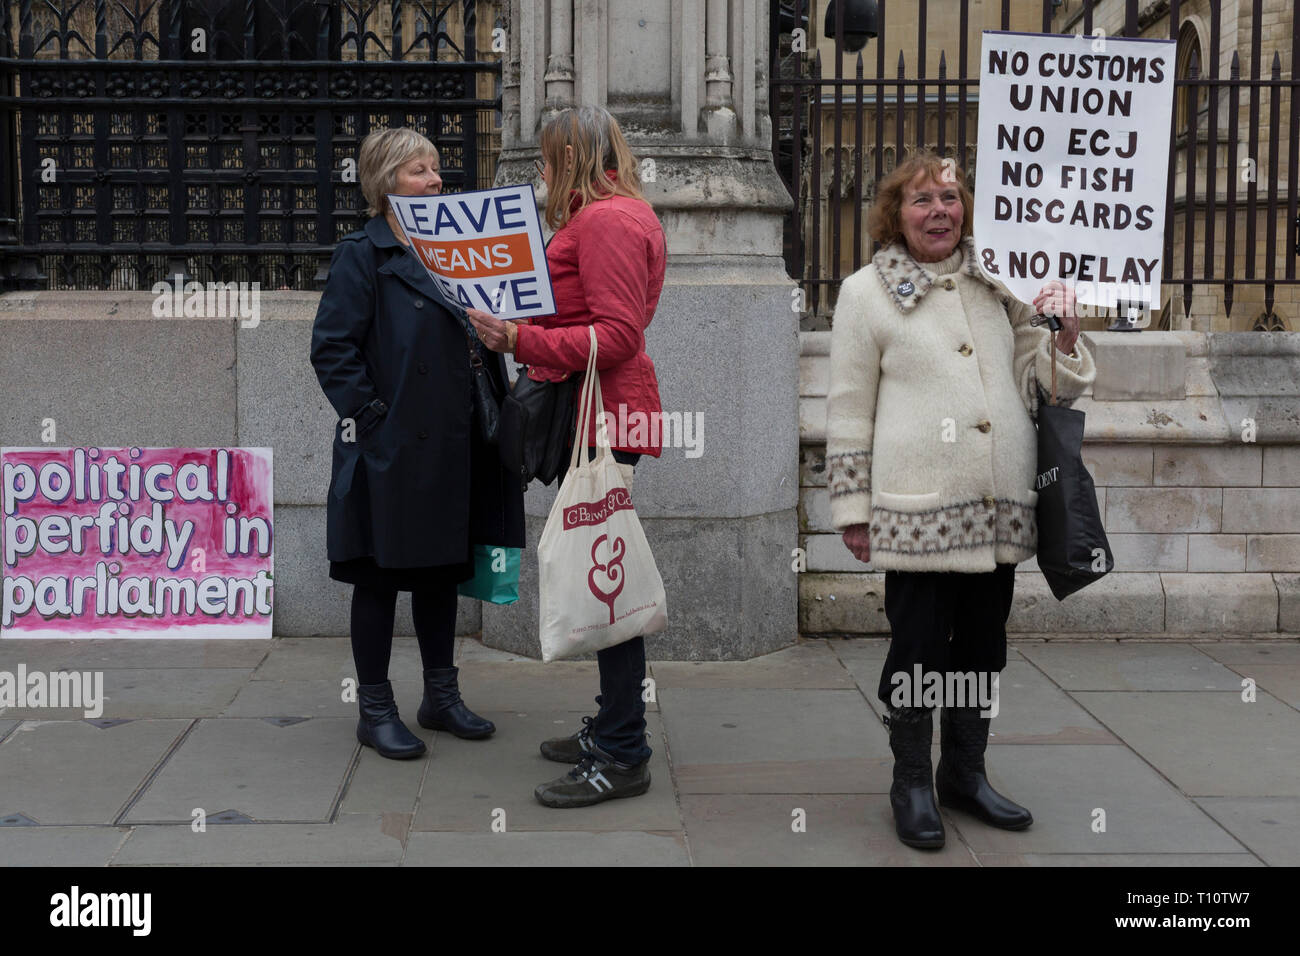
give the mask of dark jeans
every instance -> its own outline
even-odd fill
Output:
[[[885,611],[891,627],[891,642],[878,687],[878,698],[888,707],[895,687],[892,677],[897,672],[906,673],[911,681],[918,663],[923,673],[989,673],[989,680],[1006,666],[1006,623],[1011,608],[1015,577],[1015,564],[998,564],[993,572],[977,573],[887,571],[885,577]]]
[[[597,652],[600,682],[600,695],[595,698],[599,709],[593,724],[593,734],[596,745],[620,763],[638,764],[651,757],[652,751],[646,741],[645,703],[642,698],[645,675],[644,637],[638,636],[630,640]],[[616,462],[635,466],[641,455],[614,450],[613,454]]]

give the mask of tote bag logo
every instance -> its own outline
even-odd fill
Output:
[[[596,502],[576,504],[565,508],[563,515],[563,529],[568,530],[576,527],[601,524],[607,521],[611,515],[618,511],[633,509],[629,491],[624,487],[617,487],[609,491],[604,499]]]
[[[608,562],[602,563],[597,553],[603,543],[608,540],[608,536],[603,534],[595,539],[591,549],[592,567],[588,573],[588,587],[596,598],[609,606],[609,625],[615,624],[614,602],[623,589],[625,582],[623,561],[626,551],[626,546],[623,538],[617,536],[609,546],[610,556]],[[603,575],[606,582],[613,586],[613,590],[608,592],[601,589],[597,582],[598,575]]]

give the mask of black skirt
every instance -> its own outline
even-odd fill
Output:
[[[418,591],[451,587],[471,579],[474,575],[474,566],[472,560],[457,564],[406,568],[389,568],[376,565],[373,555],[344,561],[331,561],[329,575],[334,580],[381,590]]]

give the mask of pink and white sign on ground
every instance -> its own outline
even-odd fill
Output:
[[[270,638],[272,629],[272,450],[268,448],[38,448],[0,448],[0,571],[3,577],[0,638]]]

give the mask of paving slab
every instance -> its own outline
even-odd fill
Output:
[[[1195,645],[1196,649],[1228,667],[1237,670],[1262,665],[1300,665],[1300,641],[1270,641],[1266,642],[1222,642],[1200,643]]]
[[[654,867],[691,865],[682,833],[646,832],[573,832],[507,831],[499,833],[411,832],[403,866],[542,866],[589,867],[617,866]],[[556,811],[580,813],[584,811]]]
[[[14,719],[12,720],[0,720],[0,743],[2,743],[9,734],[16,728],[20,721]]]
[[[290,637],[277,639],[266,658],[252,675],[253,680],[341,680],[348,677],[355,678],[356,674],[349,637]],[[414,638],[394,637],[389,668],[390,678],[420,680],[422,672],[418,644]]]
[[[506,830],[676,831],[681,829],[660,714],[646,714],[652,754],[650,768],[652,786],[644,796],[611,801],[581,809],[551,809],[538,804],[533,793],[538,784],[556,779],[567,771],[566,765],[544,759],[537,750],[542,739],[572,734],[582,727],[580,713],[553,711],[479,712],[497,725],[497,733],[488,741],[465,741],[441,732],[436,738],[414,821],[413,830],[448,830],[495,835],[490,827],[503,810]]]
[[[484,646],[481,639],[470,637],[457,637],[454,655],[454,662],[459,666],[475,661],[528,661],[536,659],[494,648]]]
[[[972,852],[949,827],[945,846],[939,851],[916,850],[899,843],[887,794],[823,794],[793,793],[789,794],[682,794],[682,812],[695,865],[713,866],[976,866]],[[802,810],[803,832],[795,832],[795,810]]]
[[[1178,644],[1100,642],[1096,644],[1042,644],[1024,648],[1025,657],[1065,690],[1181,691],[1240,690],[1240,677],[1230,670],[1191,646]]]
[[[671,741],[674,772],[682,793],[881,793],[889,790],[891,761],[886,731],[857,690],[783,690],[671,688],[661,690],[660,700]]]
[[[339,813],[362,813],[379,814],[392,813],[413,814],[423,782],[433,762],[427,756],[409,760],[394,760],[380,756],[373,748],[361,747],[357,764],[348,781]],[[439,734],[414,726],[428,747]]]
[[[1300,800],[1290,797],[1265,797],[1261,798],[1199,798],[1196,802],[1211,816],[1248,848],[1270,866],[1300,866]]]
[[[95,715],[97,719],[184,718],[213,717],[221,713],[235,697],[251,672],[250,668],[215,668],[189,667],[161,669],[107,669],[102,671],[102,713]],[[6,716],[51,720],[79,720],[85,717],[87,708],[15,707],[5,709]],[[83,675],[82,686],[86,689],[86,671],[77,671]]]
[[[67,639],[59,640],[6,638],[0,641],[0,669],[12,671],[18,662],[24,662],[29,670],[76,670],[185,668],[254,668],[267,656],[275,644],[272,640],[178,639]]]
[[[337,680],[253,680],[244,684],[232,702],[220,712],[221,717],[350,717],[355,720],[359,714],[357,701],[344,701],[342,681]],[[416,713],[423,697],[423,682],[416,680],[395,680],[391,682],[402,720],[415,731]]]
[[[355,736],[355,718],[314,718],[287,726],[276,726],[262,719],[223,718],[200,721],[135,803],[123,822],[133,823],[190,822],[192,809],[202,808],[209,816],[232,809],[258,822],[311,822],[327,820],[358,746]]]
[[[598,664],[594,661],[561,661],[548,664],[525,660],[514,662],[476,660],[467,662],[460,667],[459,682],[462,695],[468,705],[476,712],[485,710],[508,711],[553,711],[566,710],[594,715],[598,709],[595,698],[600,692]],[[659,710],[657,700],[647,701],[647,711]]]
[[[990,730],[990,744],[1117,744],[1122,743],[1029,662],[1009,660],[1007,666],[1000,675],[997,714],[993,717]],[[939,721],[936,716],[935,739],[940,737]]]
[[[1046,745],[990,748],[987,773],[994,788],[1032,811],[1035,821],[1029,829],[1016,832],[995,829],[960,811],[947,812],[978,858],[987,853],[1033,854],[1038,853],[1240,853],[1246,848],[1140,758],[1125,747],[1082,745]],[[1105,810],[1106,832],[1093,832],[1096,809]]]
[[[1296,709],[1300,711],[1300,665],[1283,665],[1260,665],[1249,669],[1244,675],[1254,680],[1256,685]]]
[[[44,826],[40,827],[0,827],[0,865],[7,867],[28,866],[69,866],[82,867],[107,865],[113,855],[128,837],[130,830],[124,827]]]
[[[400,867],[400,861],[389,860],[380,862],[372,861],[355,861],[321,860],[306,862],[261,862],[255,861],[245,862],[207,863],[187,864],[190,866],[207,868],[211,867],[222,868],[266,867],[289,868],[332,868],[336,867],[395,868]],[[139,864],[139,866],[151,866],[156,864]]]
[[[183,720],[139,720],[102,728],[83,721],[30,721],[25,722],[0,745],[0,817],[19,812],[43,825],[68,824],[113,824],[138,788],[191,722]]]
[[[853,688],[853,679],[832,650],[827,641],[818,640],[799,644],[751,660],[738,662],[652,662],[652,673],[659,687],[696,688],[716,688],[720,687],[809,689],[822,688]]]
[[[1300,641],[1272,642],[1232,642],[1197,644],[1196,649],[1218,661],[1238,675],[1238,689],[1240,678],[1251,677],[1260,688],[1300,710]]]
[[[1300,796],[1300,713],[1265,692],[1258,692],[1255,702],[1243,702],[1240,693],[1190,692],[1078,692],[1073,696],[1088,710],[1185,793],[1194,796]]]
[[[1244,867],[1260,867],[1266,865],[1251,853],[1198,854],[1182,853],[1147,854],[1072,854],[1064,853],[1042,854],[1002,854],[980,853],[976,855],[981,866],[990,867],[1026,866],[1035,867],[1132,867],[1154,868],[1175,867],[1200,868]]]
[[[380,864],[400,862],[410,816],[399,814],[345,814],[334,823],[288,824],[209,824],[204,832],[196,833],[188,826],[138,826],[113,860],[114,865],[271,864],[309,863],[323,865],[333,861]]]
[[[887,656],[891,640],[887,638],[858,638],[842,639],[832,638],[826,639],[827,646],[848,669],[852,670],[852,665],[865,662],[877,662],[877,671]]]

